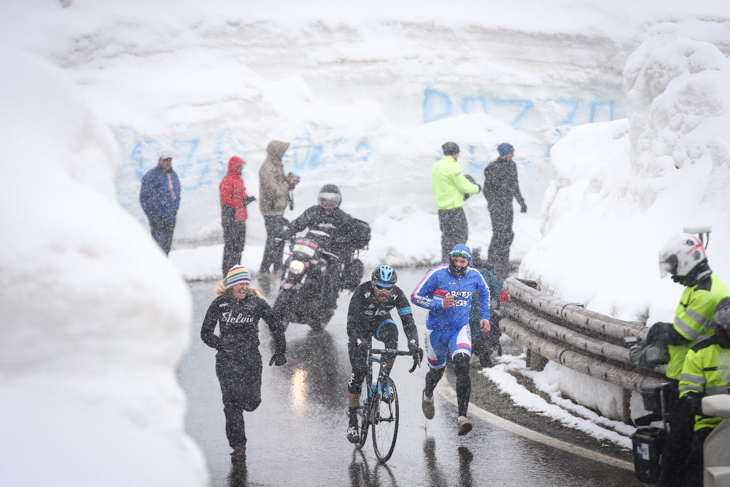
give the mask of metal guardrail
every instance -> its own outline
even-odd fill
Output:
[[[577,371],[621,387],[624,391],[622,417],[616,418],[631,424],[629,403],[632,391],[640,392],[642,386],[667,381],[664,375],[665,366],[658,367],[652,371],[638,369],[630,360],[628,347],[620,341],[625,336],[645,337],[648,329],[643,323],[623,321],[588,310],[580,305],[565,302],[537,290],[534,283],[509,277],[502,285],[511,298],[502,303],[500,309],[503,315],[500,325],[501,331],[528,348],[528,363],[531,368],[542,368],[548,359]]]

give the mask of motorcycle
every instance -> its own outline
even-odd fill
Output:
[[[337,297],[342,290],[346,289],[352,291],[359,285],[364,271],[364,266],[355,253],[369,244],[370,232],[368,223],[358,221],[358,228],[350,235],[333,239],[327,232],[316,230],[309,230],[305,236],[296,238],[290,242],[288,256],[285,261],[278,295],[272,309],[280,316],[286,329],[291,322],[309,325],[314,331],[320,331],[329,323],[337,306]],[[336,253],[326,249],[334,249]]]

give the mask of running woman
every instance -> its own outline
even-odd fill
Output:
[[[216,374],[220,383],[226,423],[226,434],[232,450],[231,457],[232,463],[244,461],[247,439],[245,433],[244,411],[251,412],[258,408],[261,401],[262,369],[258,323],[261,317],[267,323],[275,343],[275,352],[268,365],[285,365],[286,344],[283,325],[280,319],[273,311],[259,290],[250,286],[250,274],[246,268],[239,265],[231,268],[224,280],[220,282],[216,290],[218,296],[211,303],[204,319],[201,330],[201,338],[205,344],[217,350],[216,359]],[[219,327],[219,336],[213,333],[217,323]]]

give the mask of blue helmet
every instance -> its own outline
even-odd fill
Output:
[[[371,276],[371,280],[378,286],[383,287],[390,288],[396,283],[397,279],[397,275],[395,270],[391,266],[385,265],[381,265],[372,272]]]

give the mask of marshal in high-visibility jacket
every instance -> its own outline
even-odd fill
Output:
[[[701,401],[703,397],[720,394],[729,394],[730,366],[730,338],[727,331],[723,330],[689,350],[686,356],[679,385],[680,400],[684,403],[684,409],[688,412],[695,415],[694,432],[704,428],[714,428],[722,421],[722,417],[709,417],[701,414]]]
[[[702,487],[704,474],[704,453],[705,440],[724,418],[706,416],[702,414],[702,398],[709,396],[730,394],[729,386],[730,382],[730,298],[724,298],[718,305],[713,317],[716,334],[711,338],[703,341],[689,350],[686,355],[679,385],[679,409],[685,416],[689,415],[693,420],[694,426],[689,448],[686,455],[686,469],[683,486],[690,487]]]
[[[668,344],[669,358],[666,375],[669,379],[680,380],[685,357],[689,349],[710,338],[715,334],[713,319],[718,303],[724,298],[730,296],[728,289],[721,279],[713,273],[709,266],[704,247],[697,237],[687,234],[682,234],[670,240],[660,253],[660,268],[662,276],[671,275],[673,281],[686,286],[676,310],[673,323],[662,333],[658,334],[659,340]]]

